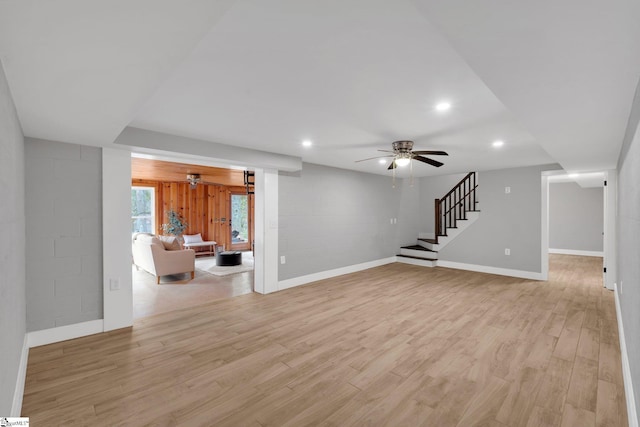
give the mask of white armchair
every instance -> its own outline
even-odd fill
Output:
[[[136,266],[156,276],[157,284],[159,284],[161,276],[189,272],[191,273],[191,280],[195,275],[195,251],[190,249],[170,250],[165,249],[165,244],[155,236],[144,233],[133,235],[132,252],[133,250],[133,261]]]

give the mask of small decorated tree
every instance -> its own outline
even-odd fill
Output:
[[[162,228],[164,233],[168,235],[173,235],[179,237],[183,234],[186,229],[188,225],[187,223],[181,215],[173,209],[171,209],[166,212],[168,223],[162,224]]]

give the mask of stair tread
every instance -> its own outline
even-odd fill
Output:
[[[420,238],[417,240],[422,241],[429,243],[436,244],[438,243],[437,240],[433,239],[425,238]]]
[[[429,258],[418,257],[409,255],[398,254],[395,256],[402,257],[416,259],[420,260],[429,261],[438,261],[437,259]]]
[[[403,249],[417,250],[421,251],[430,252],[437,253],[437,252],[424,247],[419,245],[412,245],[410,246],[405,246],[400,248]]]

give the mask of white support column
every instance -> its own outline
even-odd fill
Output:
[[[541,177],[541,280],[548,280],[549,262],[549,184],[547,175],[543,174]]]
[[[102,148],[102,184],[103,194],[102,201],[103,219],[102,223],[103,243],[103,304],[104,330],[108,331],[133,325],[133,300],[132,287],[131,221],[130,217],[131,207],[131,156],[128,151],[108,148]]]
[[[278,172],[274,170],[268,170],[256,169],[255,174],[255,253],[254,290],[259,293],[267,294],[278,290]]]
[[[603,242],[604,256],[603,265],[606,269],[606,273],[603,273],[604,285],[608,289],[613,290],[617,279],[617,270],[616,266],[617,260],[616,242],[617,228],[617,170],[608,170],[605,174],[605,179],[607,184],[604,188],[604,231]]]

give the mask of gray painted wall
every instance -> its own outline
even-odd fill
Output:
[[[398,254],[400,246],[415,245],[418,234],[422,229],[422,218],[420,209],[421,181],[416,178],[412,184],[409,178],[408,179],[396,180],[396,186],[399,191],[399,208],[396,231],[396,242],[394,245]]]
[[[575,182],[551,183],[549,187],[549,248],[558,249],[603,252],[604,211],[603,188],[583,188]]]
[[[100,148],[27,138],[25,142],[26,170],[26,203],[27,277],[27,331],[35,331],[92,320],[101,319],[103,314],[102,257],[102,199],[101,152]]]
[[[391,178],[304,163],[302,172],[294,174],[281,173],[279,179],[279,255],[286,255],[286,264],[279,266],[279,281],[291,278],[393,256],[404,245],[415,244],[419,232],[433,232],[434,200],[446,194],[466,174],[458,174],[420,178],[411,187],[409,179],[397,180],[395,189],[391,187]],[[558,169],[557,164],[482,172],[478,174],[480,219],[439,253],[439,258],[448,261],[534,272],[541,272],[541,171]],[[399,218],[396,225],[389,224],[389,218]],[[504,255],[504,248],[511,248],[511,256]],[[511,186],[511,194],[505,194],[505,186]]]
[[[479,219],[460,235],[439,252],[439,259],[455,262],[532,272],[541,272],[542,261],[541,250],[542,246],[541,231],[542,224],[541,215],[542,204],[541,197],[541,171],[559,168],[554,165],[548,165],[479,172],[478,177],[478,192],[479,208],[481,212]],[[422,185],[429,185],[430,178],[424,178]],[[512,251],[510,256],[505,255],[505,247]],[[506,195],[504,187],[510,187],[511,192]]]
[[[434,201],[441,198],[445,195],[465,177],[467,173],[461,174],[453,174],[429,177],[421,179],[420,194],[420,209],[418,213],[420,226],[418,232],[431,233],[435,233],[435,214]]]
[[[390,224],[390,218],[398,218],[401,187],[392,188],[391,178],[305,163],[302,170],[295,174],[280,173],[279,181],[279,256],[286,256],[286,264],[279,266],[279,280],[287,279],[394,256],[397,250],[396,229],[398,225]]]
[[[617,283],[621,309],[621,313],[635,397],[636,408],[640,410],[640,309],[640,244],[640,129],[633,115],[629,125],[635,126],[632,132],[627,131],[627,135],[635,133],[633,138],[626,139],[621,154],[618,164],[618,202],[617,267],[618,281]],[[636,96],[633,111],[637,111],[640,106],[640,97]]]
[[[0,226],[5,236],[5,242],[0,247],[0,341],[2,349],[0,353],[0,416],[18,415],[11,413],[13,398],[26,331],[25,296],[25,223],[24,217],[25,199],[24,174],[24,140],[21,127],[1,62],[0,63],[0,199],[4,203],[0,212]]]

